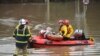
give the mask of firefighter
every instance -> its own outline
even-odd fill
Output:
[[[21,53],[19,52],[22,51],[22,55],[25,56],[27,56],[27,47],[29,39],[31,39],[31,34],[30,29],[26,20],[25,19],[21,19],[20,18],[19,23],[16,27],[13,33],[13,37],[15,38],[16,42],[16,50],[13,56],[17,56]]]

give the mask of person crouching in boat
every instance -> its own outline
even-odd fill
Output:
[[[28,22],[24,19],[20,19],[19,22],[19,24],[17,25],[13,34],[14,39],[15,37],[16,43],[16,50],[13,56],[17,56],[21,53],[19,53],[22,49],[22,54],[23,56],[27,56],[27,48],[28,40],[31,39],[31,34],[30,29],[28,25]]]
[[[73,31],[73,28],[68,19],[64,19],[66,20],[59,20],[59,26],[60,24],[59,33],[60,34],[63,36],[63,40],[67,40],[71,39],[71,37],[73,33],[74,29]]]
[[[85,38],[86,40],[85,35],[82,29],[76,29],[73,35],[76,41],[77,40],[85,40]]]

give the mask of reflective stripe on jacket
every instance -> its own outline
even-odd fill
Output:
[[[25,25],[23,29],[19,29],[19,26],[21,25],[18,25],[15,30],[13,34],[13,35],[15,38],[17,43],[27,43],[27,42],[29,38],[30,36],[31,38],[31,35],[29,27],[26,25]]]

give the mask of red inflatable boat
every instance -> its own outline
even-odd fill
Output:
[[[92,39],[80,40],[59,40],[61,41],[56,40],[52,40],[48,39],[50,40],[46,39],[45,39],[41,36],[33,36],[33,40],[34,42],[33,46],[41,46],[39,47],[44,46],[61,46],[74,45],[90,45],[94,44],[94,40]]]

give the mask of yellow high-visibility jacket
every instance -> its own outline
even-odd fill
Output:
[[[60,25],[59,31],[61,35],[65,37],[70,38],[74,31],[72,26],[70,25],[66,26],[68,25],[62,25],[61,27]]]

